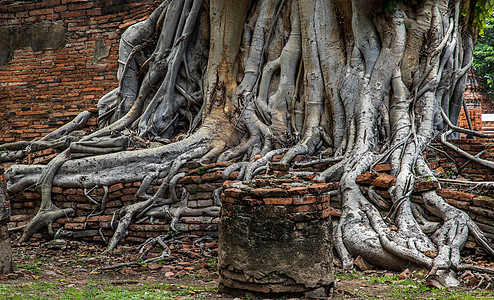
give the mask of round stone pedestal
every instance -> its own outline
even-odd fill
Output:
[[[327,298],[334,283],[331,226],[329,202],[329,192],[331,184],[296,183],[281,179],[258,179],[247,184],[226,182],[222,202],[222,213],[219,229],[219,256],[220,292],[240,295],[246,293],[259,294],[279,297],[284,295],[314,298]]]

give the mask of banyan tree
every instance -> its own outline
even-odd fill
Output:
[[[145,214],[152,208],[167,205],[176,199],[175,184],[184,175],[177,171],[188,161],[235,161],[234,167],[241,170],[238,180],[250,180],[277,154],[283,154],[281,164],[290,164],[298,154],[318,158],[321,153],[330,155],[335,163],[317,175],[316,180],[340,182],[339,192],[342,202],[342,215],[334,233],[335,247],[344,267],[351,267],[353,258],[359,255],[371,263],[385,268],[399,269],[411,262],[425,267],[451,285],[456,284],[455,273],[466,268],[460,262],[460,252],[470,232],[490,253],[494,254],[482,232],[466,213],[450,205],[433,190],[422,193],[424,204],[420,207],[411,201],[414,184],[419,178],[435,179],[422,153],[432,139],[440,135],[445,139],[459,131],[476,134],[455,126],[463,103],[462,95],[468,71],[472,64],[473,45],[487,15],[493,10],[489,0],[248,0],[165,0],[147,19],[128,28],[121,36],[119,51],[118,87],[106,94],[98,103],[98,130],[86,136],[76,136],[68,134],[83,125],[89,113],[82,113],[72,122],[38,141],[2,145],[5,150],[15,149],[20,144],[36,149],[63,142],[70,145],[47,165],[14,165],[6,173],[9,191],[18,192],[36,183],[43,199],[38,213],[24,229],[22,241],[71,210],[56,208],[51,199],[52,186],[89,188],[124,182],[142,181],[136,196],[137,202],[121,209],[119,223],[108,249],[113,249],[135,216]],[[355,177],[381,163],[389,163],[397,182],[389,190],[393,203],[386,219],[381,215],[376,202],[363,195]],[[129,138],[159,142],[162,146],[133,151],[126,151]],[[145,193],[151,181],[162,178],[163,182],[155,194]],[[423,215],[424,210],[442,220],[438,223],[428,222]],[[264,154],[262,162],[254,159]]]

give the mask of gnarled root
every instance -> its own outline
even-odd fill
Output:
[[[27,242],[32,235],[37,232],[44,227],[48,227],[48,232],[53,238],[53,230],[52,225],[53,221],[57,219],[65,216],[66,217],[70,214],[74,212],[74,208],[61,209],[52,204],[49,208],[45,209],[40,209],[27,226],[24,228],[23,233],[19,241],[20,243]]]

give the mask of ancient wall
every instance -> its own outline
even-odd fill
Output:
[[[474,109],[469,109],[469,113],[470,119],[472,125],[472,129],[478,131],[482,131],[484,123],[482,121],[482,109],[480,108],[472,108]],[[459,116],[458,121],[458,126],[464,128],[469,128],[468,122],[465,113],[463,109],[462,109]]]
[[[145,0],[47,0],[43,1],[0,1],[0,106],[0,143],[18,140],[29,140],[40,137],[64,124],[83,110],[95,110],[98,99],[118,85],[116,77],[119,37],[126,28],[148,16],[159,1]],[[95,124],[94,117],[89,124]]]

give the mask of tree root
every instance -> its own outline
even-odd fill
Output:
[[[48,228],[48,232],[53,238],[53,232],[52,225],[53,221],[61,217],[66,216],[74,212],[73,208],[60,209],[53,205],[47,209],[39,210],[38,212],[30,222],[23,230],[23,233],[19,241],[19,243],[27,242],[32,235],[37,232],[42,228],[46,227]]]

